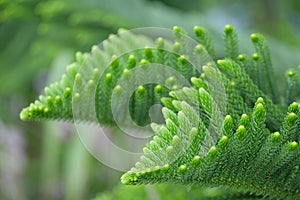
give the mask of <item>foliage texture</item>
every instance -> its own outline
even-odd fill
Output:
[[[152,140],[143,149],[144,154],[139,162],[129,171],[120,178],[123,184],[133,184],[174,183],[209,187],[224,187],[239,191],[254,198],[285,199],[300,199],[300,151],[299,144],[300,134],[298,96],[296,89],[298,85],[297,71],[289,70],[286,76],[286,94],[280,94],[280,90],[275,81],[270,52],[266,39],[260,34],[252,34],[251,39],[255,52],[251,55],[239,54],[238,33],[232,25],[226,25],[224,31],[225,58],[217,59],[215,54],[213,41],[208,32],[202,27],[194,27],[195,37],[200,44],[193,46],[194,56],[202,50],[213,58],[203,64],[201,73],[195,70],[184,53],[187,47],[183,38],[186,33],[179,27],[173,27],[175,41],[171,42],[164,38],[153,39],[121,30],[118,36],[112,35],[103,43],[103,47],[94,46],[90,54],[77,53],[76,62],[70,65],[60,81],[45,88],[45,94],[21,112],[20,117],[24,120],[74,120],[74,114],[79,121],[97,122],[111,126],[116,125],[111,108],[111,95],[120,92],[129,86],[117,84],[119,79],[132,79],[131,69],[144,68],[152,63],[167,65],[179,72],[191,83],[190,87],[179,86],[172,76],[166,76],[164,84],[150,84],[138,86],[131,97],[129,104],[130,117],[139,125],[146,125],[150,123],[155,135]],[[161,124],[151,123],[148,111],[151,105],[161,103],[165,123]],[[226,98],[224,102],[218,102],[222,91],[214,91],[210,86],[218,76],[224,87]],[[85,103],[84,111],[73,109],[79,99]],[[91,102],[85,98],[90,97],[95,90],[95,99]],[[91,104],[95,104],[96,111],[88,110],[94,108]],[[127,52],[133,50],[120,56],[120,52]],[[225,112],[218,114],[218,109]],[[96,117],[90,114],[94,112]]]

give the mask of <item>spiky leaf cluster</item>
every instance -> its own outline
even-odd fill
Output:
[[[141,159],[130,171],[123,175],[121,179],[124,184],[168,183],[193,184],[212,187],[217,186],[224,186],[253,193],[269,198],[300,199],[299,144],[299,106],[295,102],[298,97],[296,91],[299,76],[292,69],[286,73],[286,94],[281,95],[274,79],[273,67],[267,42],[261,34],[252,34],[251,39],[255,51],[252,55],[240,54],[239,50],[237,30],[228,24],[224,30],[224,43],[226,58],[217,60],[212,39],[207,31],[197,25],[194,29],[195,36],[200,44],[192,46],[194,56],[200,56],[202,51],[214,59],[202,63],[202,72],[195,70],[185,54],[189,49],[184,41],[185,31],[178,27],[173,28],[175,42],[161,38],[153,39],[127,32],[118,36],[110,36],[109,40],[103,42],[103,48],[93,47],[90,54],[77,54],[77,61],[70,65],[61,81],[45,88],[45,94],[21,112],[22,120],[40,120],[44,119],[69,120],[78,119],[82,121],[98,122],[108,125],[115,125],[115,119],[111,107],[113,94],[119,94],[131,85],[119,84],[119,80],[134,80],[138,83],[156,72],[150,70],[149,74],[132,74],[133,69],[145,70],[152,63],[170,66],[189,80],[190,88],[178,85],[173,76],[162,74],[163,84],[138,84],[129,101],[130,117],[139,125],[150,124],[148,110],[154,104],[161,103],[164,107],[162,111],[166,124],[160,125],[152,123],[152,127],[156,134],[143,150],[144,154]],[[223,87],[214,87],[216,80],[221,82]],[[84,102],[80,106],[76,106],[78,102]],[[119,112],[122,119],[124,113]]]

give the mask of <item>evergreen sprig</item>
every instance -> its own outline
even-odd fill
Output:
[[[126,125],[125,113],[119,112],[117,116],[113,116],[112,105],[112,95],[120,95],[133,84],[137,83],[128,105],[131,118],[139,125],[146,125],[151,123],[148,112],[152,105],[159,103],[164,107],[162,111],[165,121],[164,125],[151,124],[156,134],[143,150],[144,154],[136,165],[120,179],[123,184],[173,183],[201,185],[207,187],[224,186],[253,194],[253,198],[260,197],[268,198],[295,199],[300,198],[299,144],[300,136],[299,107],[296,102],[299,97],[296,91],[299,82],[297,72],[289,69],[286,78],[286,94],[282,95],[275,81],[269,48],[265,39],[261,34],[252,34],[251,38],[255,51],[252,55],[240,54],[237,31],[230,25],[226,25],[224,31],[225,59],[217,59],[209,32],[198,26],[194,27],[195,37],[200,44],[196,45],[186,44],[186,32],[176,25],[173,30],[175,41],[160,37],[154,40],[143,35],[135,34],[121,30],[118,35],[112,35],[100,46],[94,46],[90,54],[76,53],[76,62],[70,65],[60,81],[45,88],[45,94],[20,113],[21,120],[75,120],[93,122],[114,126],[116,117],[120,117]],[[175,77],[163,73],[159,74],[148,64],[158,64],[170,67],[180,73],[190,83],[189,87],[178,84]],[[196,56],[203,56],[203,51],[205,56],[210,55],[212,59],[208,59],[202,63],[201,73],[195,69],[186,53]],[[154,73],[165,81],[160,84],[138,84],[140,80],[149,78]],[[122,85],[119,80],[125,80]],[[137,70],[138,74],[131,71]]]
[[[233,124],[231,116],[227,116],[224,121],[219,141],[215,146],[211,146],[209,150],[205,155],[201,155],[201,149],[206,147],[201,143],[209,136],[210,132],[200,118],[200,122],[198,126],[192,127],[194,120],[194,114],[188,110],[192,110],[185,101],[173,101],[177,108],[182,107],[177,114],[165,114],[166,125],[159,130],[151,142],[147,144],[144,150],[144,155],[139,163],[122,177],[121,179],[124,184],[143,184],[164,182],[186,184],[198,184],[204,186],[229,186],[235,188],[253,192],[271,197],[296,199],[300,197],[299,189],[300,185],[298,167],[299,169],[299,133],[295,130],[299,122],[299,116],[293,112],[288,113],[283,122],[280,132],[270,133],[265,124],[267,115],[265,102],[261,97],[256,101],[251,117],[245,114],[240,117],[237,128],[233,128]],[[290,104],[289,110],[295,110],[297,114],[299,110],[297,103]],[[199,93],[203,92],[201,87]],[[168,110],[163,113],[173,111]]]

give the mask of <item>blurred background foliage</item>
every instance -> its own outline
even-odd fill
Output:
[[[65,69],[66,65],[72,62],[76,51],[89,51],[92,44],[98,44],[121,27],[129,29],[149,26],[171,28],[176,24],[191,32],[194,25],[203,26],[211,32],[215,40],[218,55],[222,56],[222,30],[225,24],[232,24],[236,26],[239,33],[242,52],[251,52],[249,36],[252,31],[265,33],[270,45],[278,76],[282,76],[282,72],[289,68],[296,68],[300,62],[300,0],[246,0],[242,1],[228,0],[224,1],[208,0],[103,0],[99,1],[95,0],[0,0],[0,151],[0,199],[91,199],[100,193],[99,199],[119,199],[118,195],[132,191],[118,185],[121,172],[117,172],[101,164],[87,153],[76,134],[72,125],[60,122],[20,122],[19,113],[22,108],[38,97],[44,86],[53,81],[58,80]],[[164,195],[159,188],[156,199],[164,199]],[[144,191],[133,191],[143,196]]]

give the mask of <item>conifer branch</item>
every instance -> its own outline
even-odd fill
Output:
[[[269,48],[264,37],[259,34],[252,34],[251,38],[256,51],[253,55],[240,54],[237,33],[234,27],[227,25],[224,30],[225,58],[213,63],[216,58],[211,35],[203,28],[195,26],[194,33],[200,45],[192,45],[186,42],[187,33],[177,25],[173,30],[174,41],[159,37],[154,39],[146,36],[120,30],[118,35],[112,35],[100,46],[94,46],[90,53],[77,53],[75,62],[69,66],[59,82],[54,83],[45,88],[45,94],[22,110],[20,116],[21,120],[63,120],[67,121],[78,120],[84,122],[100,123],[104,125],[115,126],[115,117],[120,118],[126,124],[125,113],[120,111],[117,116],[113,116],[112,103],[112,95],[119,95],[139,81],[148,79],[153,74],[162,79],[163,83],[137,84],[129,100],[128,110],[133,121],[142,126],[150,124],[156,134],[143,150],[144,154],[139,162],[128,172],[122,176],[121,181],[125,184],[173,183],[193,185],[192,184],[208,187],[221,186],[244,192],[253,199],[260,197],[272,199],[300,199],[299,163],[300,117],[299,106],[295,101],[300,97],[297,92],[298,76],[293,70],[288,71],[286,76],[287,84],[285,96],[278,96]],[[165,120],[164,126],[151,123],[148,111],[151,106],[158,103],[163,106],[162,112]],[[151,63],[170,67],[188,80],[189,86],[179,84],[174,76],[164,73],[157,73]],[[206,60],[201,63],[201,74],[193,65],[187,52],[194,57],[206,55]],[[119,99],[117,106],[125,100]],[[285,103],[279,100],[285,98]],[[119,80],[124,80],[121,85]],[[131,70],[137,70],[136,74]]]

